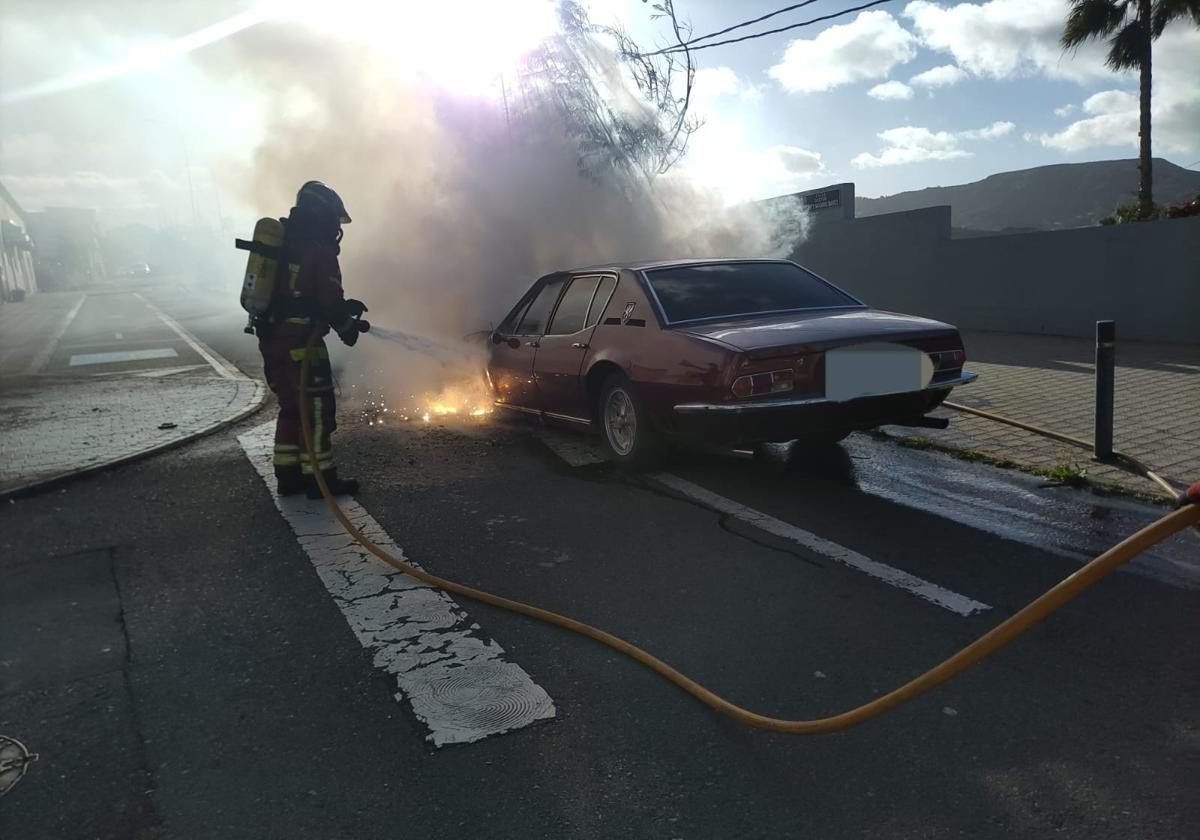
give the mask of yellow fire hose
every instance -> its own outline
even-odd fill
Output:
[[[1089,450],[1093,449],[1093,444],[1086,440],[1067,435],[1000,415],[945,400],[941,405],[954,410],[1015,427],[1036,434],[1083,448]],[[1139,460],[1125,453],[1113,450],[1112,455],[1118,461],[1123,461],[1135,471],[1164,489],[1173,501],[1180,501],[1180,491],[1168,481]]]
[[[743,708],[715,694],[650,653],[610,633],[570,617],[461,584],[417,569],[389,554],[362,534],[350,521],[331,494],[319,468],[313,473],[325,502],[347,533],[374,556],[401,572],[431,586],[484,603],[535,618],[594,639],[642,663],[716,711],[756,728],[791,734],[814,734],[840,730],[865,722],[921,694],[967,669],[1049,616],[1075,596],[1132,559],[1136,555],[1186,527],[1200,523],[1200,503],[1188,504],[1166,515],[1107,550],[983,636],[923,674],[883,696],[838,715],[810,720],[788,720],[766,716]],[[300,399],[301,423],[309,464],[317,465],[308,400]],[[307,388],[310,352],[306,352],[300,370],[300,388]],[[311,352],[313,336],[305,348]]]

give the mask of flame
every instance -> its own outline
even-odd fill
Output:
[[[493,413],[492,396],[481,381],[469,379],[423,395],[410,394],[408,404],[397,407],[389,404],[387,399],[381,392],[366,388],[360,407],[361,417],[372,427],[385,425],[385,420],[390,417],[401,422],[414,422],[428,423],[438,420],[466,422],[476,421]]]

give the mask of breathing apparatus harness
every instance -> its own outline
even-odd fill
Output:
[[[235,239],[235,248],[250,251],[240,299],[241,305],[249,316],[244,332],[263,338],[269,337],[279,323],[292,318],[328,320],[343,342],[350,346],[356,343],[358,335],[369,330],[370,324],[360,318],[366,308],[360,301],[346,300],[338,313],[318,312],[314,302],[295,292],[293,286],[299,265],[291,262],[302,242],[319,242],[339,253],[343,232],[341,225],[351,221],[339,196],[321,182],[310,181],[301,188],[287,218],[262,218],[256,224],[252,241]]]

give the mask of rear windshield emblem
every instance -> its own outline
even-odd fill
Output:
[[[630,319],[636,306],[636,302],[628,302],[623,311],[620,320],[621,325],[626,325]]]

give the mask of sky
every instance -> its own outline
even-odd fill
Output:
[[[0,12],[0,179],[27,209],[67,205],[100,207],[108,223],[186,224],[191,219],[223,233],[239,210],[235,182],[256,150],[271,142],[262,114],[268,99],[300,113],[317,107],[283,75],[267,85],[239,69],[239,50],[273,48],[253,34],[302,27],[340,43],[348,39],[397,66],[465,95],[496,96],[494,81],[509,71],[519,53],[554,25],[547,0],[432,2],[185,0],[165,3],[142,0],[7,0]],[[993,173],[1055,163],[1134,157],[1137,149],[1137,78],[1105,69],[1102,44],[1065,54],[1058,45],[1067,0],[996,0],[960,3],[901,0],[822,24],[698,52],[693,111],[703,122],[680,169],[738,202],[851,180],[865,197],[972,181]],[[1180,165],[1200,169],[1200,29],[1180,20],[1155,44],[1154,152]],[[782,7],[784,0],[677,0],[678,15],[700,35]],[[669,44],[667,27],[642,0],[591,0],[593,19],[621,24],[642,44]],[[741,34],[826,14],[854,4],[818,0]],[[310,47],[294,59],[319,70],[323,55]]]

